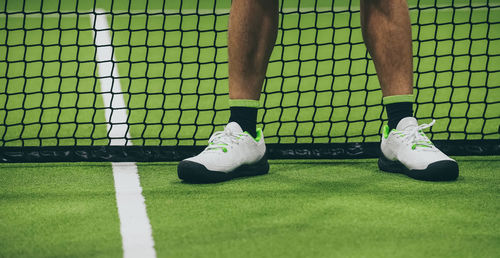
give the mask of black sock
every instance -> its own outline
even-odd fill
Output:
[[[413,103],[411,102],[398,102],[396,103],[386,104],[386,109],[388,120],[388,125],[391,130],[396,128],[401,119],[413,116]]]
[[[256,128],[257,112],[257,108],[251,107],[230,107],[230,113],[231,113],[230,117],[229,122],[236,122],[241,126],[242,130],[247,132],[255,138],[256,136]]]

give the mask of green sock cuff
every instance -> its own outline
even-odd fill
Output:
[[[384,105],[396,103],[405,102],[414,102],[414,96],[413,94],[410,94],[406,95],[396,95],[383,97],[383,103]]]
[[[260,107],[260,103],[259,100],[241,99],[229,99],[229,106],[232,107],[243,107],[258,108]]]

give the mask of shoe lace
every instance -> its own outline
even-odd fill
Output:
[[[412,144],[412,149],[416,149],[417,147],[432,148],[434,145],[424,133],[423,131],[424,129],[429,128],[435,124],[435,120],[434,119],[431,123],[427,124],[422,124],[416,127],[409,128],[408,130],[405,130],[404,135],[404,140]]]
[[[210,137],[208,147],[207,145],[206,151],[221,150],[224,152],[227,152],[227,147],[235,144],[239,144],[242,138],[247,136],[247,134],[243,133],[236,133],[229,131],[220,131],[216,132]]]

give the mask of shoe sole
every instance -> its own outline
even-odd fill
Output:
[[[201,164],[195,162],[189,161],[181,161],[178,166],[178,177],[182,180],[186,182],[195,183],[214,183],[226,181],[239,177],[244,177],[262,175],[267,174],[269,170],[269,164],[266,158],[262,158],[259,162],[249,165],[243,165],[234,170],[230,172],[211,171]]]
[[[454,161],[449,160],[445,160],[432,163],[425,169],[421,170],[417,170],[415,169],[411,170],[407,168],[401,163],[398,161],[391,161],[383,156],[378,159],[378,165],[380,170],[393,173],[399,173],[404,174],[410,177],[418,180],[431,181],[452,181],[457,179],[459,174],[458,164]]]

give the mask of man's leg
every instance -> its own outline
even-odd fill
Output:
[[[418,125],[413,115],[413,69],[411,27],[408,5],[405,0],[361,0],[361,23],[364,40],[368,50],[373,59],[383,94],[383,102],[386,107],[389,123],[384,129],[381,147],[383,155],[379,161],[379,167],[383,170],[391,172],[401,172],[418,179],[427,180],[455,180],[458,176],[458,166],[456,162],[437,149],[421,131],[423,129],[432,125]]]
[[[413,71],[411,27],[408,5],[405,0],[361,0],[361,21],[364,40],[368,50],[371,55],[374,62],[384,98],[384,102],[388,115],[390,128],[394,129],[400,120],[409,116],[413,116],[412,106],[413,104]]]
[[[254,137],[256,136],[256,128],[257,110],[262,87],[271,53],[275,43],[277,33],[278,21],[278,0],[233,0],[230,12],[228,34],[229,76],[229,92],[231,113],[230,122],[236,122],[246,131]]]
[[[411,26],[408,6],[405,0],[361,0],[361,17],[362,31],[365,43],[373,59],[384,96],[403,95],[408,95],[413,94],[413,66],[412,45]]]
[[[228,34],[229,76],[230,117],[229,122],[223,132],[217,132],[212,136],[206,149],[198,155],[181,161],[178,167],[178,177],[186,181],[195,182],[216,182],[228,180],[240,176],[250,176],[268,173],[269,166],[265,156],[265,145],[262,131],[256,128],[257,110],[262,87],[268,63],[276,38],[278,22],[278,0],[233,0],[230,12]]]

